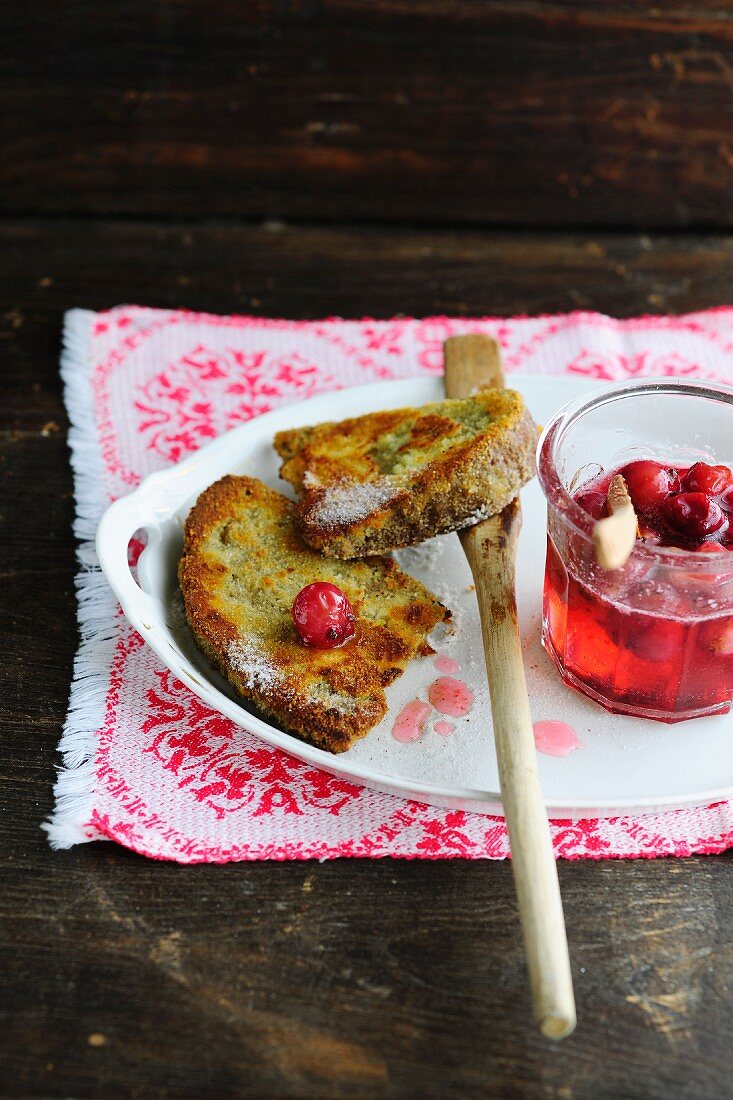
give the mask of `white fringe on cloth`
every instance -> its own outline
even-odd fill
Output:
[[[68,712],[59,746],[63,761],[55,787],[55,808],[51,820],[43,824],[53,848],[68,848],[75,844],[99,838],[86,833],[93,805],[97,732],[102,724],[114,645],[114,625],[117,607],[116,600],[99,567],[94,542],[97,525],[109,501],[105,495],[102,457],[94,421],[89,352],[91,328],[96,314],[75,308],[65,315],[61,369],[65,390],[65,401],[71,423],[69,435],[76,501],[75,535],[80,541],[77,553],[80,569],[75,582],[78,600],[78,615],[81,643],[75,659]]]

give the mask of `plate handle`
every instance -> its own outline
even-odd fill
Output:
[[[136,493],[114,502],[104,514],[97,528],[96,549],[99,563],[125,614],[137,626],[138,622],[147,627],[147,619],[155,608],[156,600],[149,590],[149,576],[142,559],[160,539],[160,531],[143,518]],[[128,561],[128,548],[131,537],[139,530],[147,531],[149,541],[140,558],[138,565],[139,585],[133,576]]]

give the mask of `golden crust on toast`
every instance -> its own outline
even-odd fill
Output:
[[[499,512],[534,474],[537,430],[520,394],[512,390],[486,389],[466,399],[448,400],[419,407],[377,412],[352,419],[278,432],[273,443],[283,461],[280,475],[294,486],[299,495],[298,519],[304,540],[327,555],[346,559],[379,553],[416,543],[441,533],[459,529]]]
[[[402,673],[413,655],[432,652],[425,639],[437,622],[449,620],[450,614],[422,584],[402,572],[391,559],[377,558],[340,564],[309,549],[298,534],[293,503],[254,478],[226,476],[202,492],[187,519],[179,575],[187,619],[199,647],[241,695],[284,728],[315,745],[332,752],[342,752],[378,722],[386,712],[385,688]],[[332,582],[345,592],[356,615],[356,637],[341,648],[326,650],[308,648],[300,641],[290,617],[294,598],[304,586],[316,580]]]

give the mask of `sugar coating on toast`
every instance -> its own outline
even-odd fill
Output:
[[[468,526],[501,510],[534,474],[537,430],[520,394],[511,390],[487,389],[465,399],[447,400],[419,407],[377,412],[352,419],[276,433],[274,444],[283,461],[280,475],[294,486],[299,495],[298,519],[304,540],[328,555],[346,559],[382,552],[414,544],[438,534]]]
[[[394,681],[415,654],[431,652],[426,637],[438,622],[449,620],[450,614],[422,584],[401,571],[393,560],[375,557],[367,561],[341,562],[326,558],[305,545],[298,531],[293,503],[254,478],[227,476],[208,488],[199,498],[187,518],[179,576],[187,619],[199,647],[242,696],[284,728],[332,753],[346,750],[382,718],[387,708],[384,688]],[[356,615],[356,638],[338,649],[318,650],[303,645],[290,618],[293,601],[302,587],[317,580],[334,583],[345,592]]]

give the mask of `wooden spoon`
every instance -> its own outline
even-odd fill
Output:
[[[637,518],[626,482],[621,475],[616,475],[611,479],[607,496],[608,516],[596,522],[593,534],[593,538],[597,560],[604,570],[615,570],[623,567],[633,551],[639,531]]]
[[[568,947],[555,860],[540,784],[517,618],[515,591],[515,558],[521,518],[518,498],[497,515],[458,533],[473,575],[478,601],[491,701],[498,768],[536,1020],[541,1032],[548,1038],[561,1039],[575,1030],[576,1016]],[[446,395],[450,398],[466,397],[479,388],[504,386],[499,344],[482,335],[449,338],[444,345]]]

